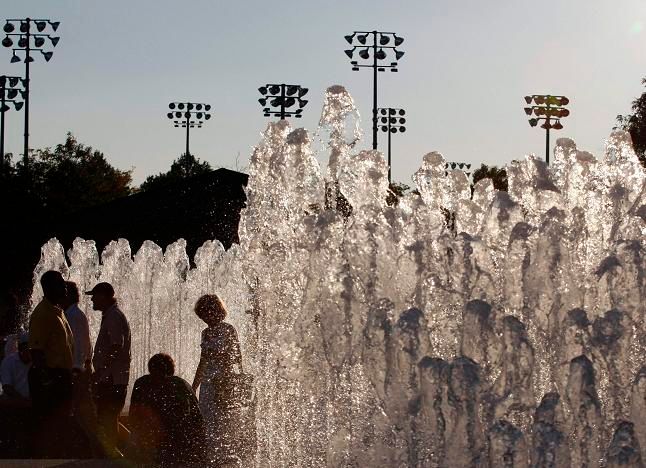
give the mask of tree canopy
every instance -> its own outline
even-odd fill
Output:
[[[25,171],[24,162],[20,160],[14,163],[11,155],[7,155],[2,174],[2,199],[14,207],[14,214],[20,217],[24,216],[45,215],[49,217],[72,212],[91,206],[104,203],[133,193],[131,171],[118,170],[108,162],[103,153],[79,142],[72,134],[68,132],[65,142],[54,147],[37,150],[30,155],[28,171]]]
[[[484,164],[481,164],[480,168],[474,171],[473,176],[473,186],[481,179],[488,178],[492,180],[493,185],[496,190],[504,191],[508,191],[508,183],[507,174],[505,168],[501,169],[495,166],[488,166]]]
[[[646,168],[646,91],[633,101],[631,107],[632,113],[625,115],[617,115],[618,127],[630,133],[635,151],[642,165]],[[642,78],[642,84],[646,85],[646,78]]]
[[[148,176],[139,189],[145,191],[167,186],[186,179],[206,173],[211,172],[213,169],[207,161],[201,161],[190,153],[183,154],[173,162],[169,171],[155,175]]]

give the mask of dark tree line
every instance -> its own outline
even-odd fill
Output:
[[[1,198],[5,213],[17,220],[36,216],[49,218],[72,212],[128,195],[133,192],[131,172],[116,169],[108,162],[103,153],[78,142],[72,134],[68,133],[65,142],[52,148],[47,148],[33,151],[30,155],[27,171],[22,160],[14,161],[11,154],[6,155],[1,178],[2,191]]]
[[[212,171],[208,162],[203,162],[191,155],[182,155],[173,162],[169,171],[148,177],[139,188],[132,185],[132,170],[120,170],[111,165],[102,152],[79,142],[72,134],[68,132],[65,142],[54,147],[36,150],[30,154],[27,172],[22,159],[14,160],[11,154],[5,155],[4,162],[0,176],[0,198],[5,216],[14,219],[38,216],[48,218],[76,212],[142,191],[166,187],[183,180]]]

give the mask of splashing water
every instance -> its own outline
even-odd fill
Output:
[[[352,99],[341,86],[329,88],[320,124],[329,131],[329,167],[323,174],[314,156],[306,130],[292,130],[286,121],[270,124],[251,158],[248,200],[239,228],[241,244],[226,251],[217,241],[205,243],[196,253],[195,268],[190,269],[183,239],[163,249],[147,241],[133,257],[125,239],[110,243],[100,258],[93,242],[77,239],[67,255],[55,239],[45,245],[33,279],[49,268],[61,270],[85,290],[97,281],[112,281],[133,329],[134,375],[142,375],[149,355],[164,350],[177,358],[179,375],[191,379],[198,359],[201,324],[191,311],[199,295],[214,291],[223,297],[241,337],[246,369],[256,376],[258,446],[255,459],[244,461],[248,467],[459,467],[638,466],[646,457],[646,348],[645,175],[625,132],[615,132],[608,138],[605,155],[599,161],[567,139],[558,140],[552,167],[531,156],[508,165],[509,193],[495,191],[488,179],[477,182],[472,195],[463,171],[445,171],[442,154],[428,153],[413,178],[420,194],[408,194],[395,206],[386,206],[387,168],[382,156],[373,150],[350,154],[358,136],[347,136],[357,117]],[[350,217],[326,206],[340,192],[353,208]],[[99,324],[95,314],[91,324],[95,335]],[[35,281],[34,301],[42,294]]]

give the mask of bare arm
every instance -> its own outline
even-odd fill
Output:
[[[194,392],[196,392],[201,383],[204,374],[204,370],[206,366],[206,362],[205,353],[203,349],[198,364],[193,382],[192,387]]]
[[[242,363],[242,356],[241,352],[240,343],[238,339],[237,333],[234,331],[234,364],[237,364],[240,372],[241,373],[243,372]]]

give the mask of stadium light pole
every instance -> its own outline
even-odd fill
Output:
[[[547,165],[549,165],[550,142],[550,129],[559,130],[564,128],[559,119],[569,116],[570,112],[564,106],[569,105],[569,99],[564,96],[542,95],[524,96],[525,101],[530,107],[524,107],[525,114],[529,116],[535,115],[528,120],[531,127],[537,126],[540,121],[544,121],[540,128],[546,129],[546,153],[545,160]]]
[[[377,150],[378,119],[377,115],[378,103],[378,72],[384,72],[387,68],[392,72],[398,72],[398,66],[397,62],[403,57],[405,53],[397,49],[404,41],[404,39],[392,32],[370,31],[356,31],[349,35],[344,36],[345,40],[353,47],[343,52],[351,59],[352,70],[357,72],[361,68],[372,68],[373,72],[373,107],[372,111],[373,123],[373,135],[372,144],[373,150]],[[357,56],[364,61],[360,64],[358,60],[353,60],[356,49],[360,49]],[[388,65],[381,63],[390,57],[391,63]],[[370,36],[371,40],[367,40]]]
[[[276,116],[283,120],[290,115],[296,118],[302,118],[303,109],[309,101],[302,99],[307,93],[308,89],[299,85],[281,84],[266,84],[265,86],[261,86],[258,90],[262,96],[258,101],[263,108],[264,117]],[[287,110],[297,104],[299,108],[293,111]],[[278,110],[272,110],[271,107],[278,108]]]
[[[391,158],[391,135],[398,132],[403,133],[407,130],[404,124],[406,123],[405,114],[405,110],[400,108],[379,108],[377,112],[381,115],[380,120],[380,129],[388,134],[388,150],[387,154],[388,160],[388,177],[389,185],[392,181],[391,172],[392,165]]]
[[[171,102],[168,106],[171,111],[167,113],[167,117],[173,121],[175,128],[186,128],[186,156],[190,155],[189,145],[191,128],[201,128],[205,120],[211,119],[211,114],[207,112],[211,111],[211,105],[202,103],[182,102]]]
[[[445,176],[448,176],[448,170],[460,170],[464,172],[466,176],[470,179],[471,175],[471,164],[462,162],[445,162]]]
[[[22,19],[7,19],[3,28],[5,35],[1,45],[12,50],[11,63],[18,63],[22,60],[16,53],[24,53],[25,72],[24,85],[24,141],[23,154],[25,170],[28,174],[29,162],[29,119],[30,75],[30,63],[34,61],[33,52],[40,52],[48,63],[52,59],[53,52],[44,50],[46,39],[50,41],[52,48],[56,46],[61,38],[43,32],[48,28],[55,32],[59,28],[60,22],[55,22],[48,19],[39,19],[26,18]],[[17,37],[19,41],[15,45],[12,37]]]
[[[23,96],[24,90],[19,89],[19,85],[23,82],[22,78],[14,76],[4,76],[0,76],[0,161],[1,167],[0,171],[4,172],[5,164],[5,113],[11,109],[8,103],[11,103],[16,111],[18,111],[22,108],[24,103],[16,99],[19,93]]]

